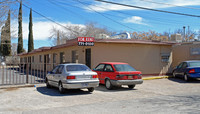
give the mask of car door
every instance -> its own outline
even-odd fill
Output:
[[[117,77],[116,76],[113,69],[112,65],[108,64],[105,64],[104,70],[103,71],[101,75],[101,76],[104,80],[104,82],[106,78],[113,80]]]
[[[180,76],[181,72],[181,68],[183,64],[183,62],[179,64],[174,71],[175,75]]]
[[[61,79],[62,78],[62,74],[64,66],[63,65],[59,65],[58,70],[57,68],[56,75],[55,74],[54,79],[57,83],[58,86],[58,83]]]
[[[56,86],[57,84],[55,81],[55,77],[58,69],[59,67],[60,66],[56,66],[50,73],[48,77],[49,83],[51,85]]]
[[[102,76],[103,71],[105,66],[105,64],[99,64],[94,70],[98,75],[99,81],[102,85],[104,82],[104,78]]]
[[[184,75],[186,71],[187,65],[188,67],[187,62],[183,62],[183,63],[179,71],[179,73],[181,76],[185,76]]]

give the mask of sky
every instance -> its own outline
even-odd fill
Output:
[[[166,31],[168,32],[172,32],[177,29],[182,29],[185,25],[187,31],[189,27],[189,29],[197,32],[200,28],[200,17],[193,17],[164,13],[152,11],[133,8],[116,5],[105,3],[100,2],[92,0],[27,0],[22,3],[29,7],[46,17],[64,26],[68,24],[73,25],[83,25],[89,22],[95,22],[100,27],[106,28],[111,31],[119,33],[127,31],[128,32],[132,32],[147,31],[151,30],[162,33]],[[188,14],[196,15],[200,16],[200,0],[106,0],[108,1],[137,6],[155,9],[181,13]],[[35,49],[45,46],[52,46],[52,41],[48,38],[52,35],[51,30],[54,27],[59,29],[64,30],[64,28],[34,12],[33,13],[33,29],[34,45]],[[29,15],[30,9],[23,6],[23,28],[24,48],[27,49],[28,41],[28,31]],[[17,20],[12,20],[12,26],[13,31],[17,31],[18,25]],[[12,43],[17,43],[17,39],[13,39]]]

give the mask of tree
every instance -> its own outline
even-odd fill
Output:
[[[5,24],[7,17],[7,13],[10,9],[11,14],[15,15],[16,10],[14,6],[15,6],[18,1],[16,0],[1,0],[0,3],[0,27],[4,26],[2,25]],[[12,5],[12,9],[11,7]]]
[[[184,42],[188,42],[193,41],[197,34],[196,33],[194,30],[189,29],[189,25],[188,28],[185,29],[185,31],[182,29],[176,29],[174,32],[174,34],[179,33],[177,34],[181,34],[183,39],[181,40]],[[187,29],[187,30],[186,31],[186,29]],[[184,32],[185,32],[185,33],[184,34]]]
[[[22,26],[22,2],[21,0],[20,5],[18,19],[18,25],[19,23],[18,28],[18,43],[17,52],[18,54],[23,52],[23,39]]]
[[[34,45],[33,38],[33,34],[32,25],[33,27],[32,20],[32,9],[30,9],[30,13],[29,22],[29,30],[28,43],[28,52],[32,52],[30,51],[34,50]]]
[[[52,33],[50,37],[50,39],[53,39],[53,45],[56,45],[57,43],[57,38],[59,38],[61,43],[65,43],[67,41],[65,40],[73,39],[79,37],[96,37],[96,35],[101,34],[106,34],[110,35],[113,33],[109,31],[105,28],[103,28],[97,27],[97,24],[92,22],[88,23],[84,24],[86,25],[71,25],[69,24],[65,26],[66,29],[59,30],[59,29],[54,27],[52,28],[51,33]],[[59,32],[59,37],[57,36],[58,30]]]
[[[10,24],[10,10],[9,10],[7,19],[5,24],[6,25],[2,27],[1,40],[1,52],[3,56],[9,56],[11,53],[11,39]]]

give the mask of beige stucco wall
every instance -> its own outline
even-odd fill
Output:
[[[170,53],[171,55],[171,46],[157,45],[137,44],[120,44],[100,43],[97,44],[97,43],[96,42],[95,47],[92,48],[92,68],[93,68],[100,62],[124,62],[128,63],[136,69],[142,71],[143,74],[163,74],[167,73],[169,68],[171,65],[172,56],[170,56],[170,61],[168,62],[161,62],[161,54],[164,53]]]
[[[177,45],[173,46],[173,51],[172,49],[173,57],[173,62],[172,66],[173,68],[179,64],[180,62],[190,60],[200,60],[200,55],[191,55],[190,49],[196,47],[200,48],[200,43],[196,42],[198,43],[185,43],[181,45]]]
[[[47,66],[48,71],[50,71],[53,67],[53,53],[57,53],[56,60],[56,64],[60,64],[60,52],[64,52],[65,58],[65,62],[72,62],[72,51],[76,49],[78,56],[78,60],[77,62],[85,64],[85,49],[90,48],[91,48],[91,66],[92,70],[98,63],[103,62],[124,62],[128,63],[136,69],[142,71],[143,74],[163,74],[168,73],[171,66],[172,60],[172,46],[170,45],[160,45],[140,44],[131,44],[125,43],[127,44],[117,43],[96,43],[95,41],[95,46],[86,47],[82,46],[74,46],[57,49],[47,51],[43,52],[39,52],[27,55],[24,55],[20,57],[23,58],[29,56],[34,56],[34,63],[39,64],[37,63],[41,64],[39,61],[39,55],[42,55],[42,62],[44,62],[44,55],[46,54],[50,54],[50,62]],[[161,55],[166,53],[170,53],[170,57],[169,62],[162,62],[161,59]],[[44,67],[42,66],[38,67],[37,65],[32,64],[32,68],[36,69],[40,69]]]

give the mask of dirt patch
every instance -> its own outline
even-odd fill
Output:
[[[14,91],[20,89],[18,88],[8,88],[3,91]]]

